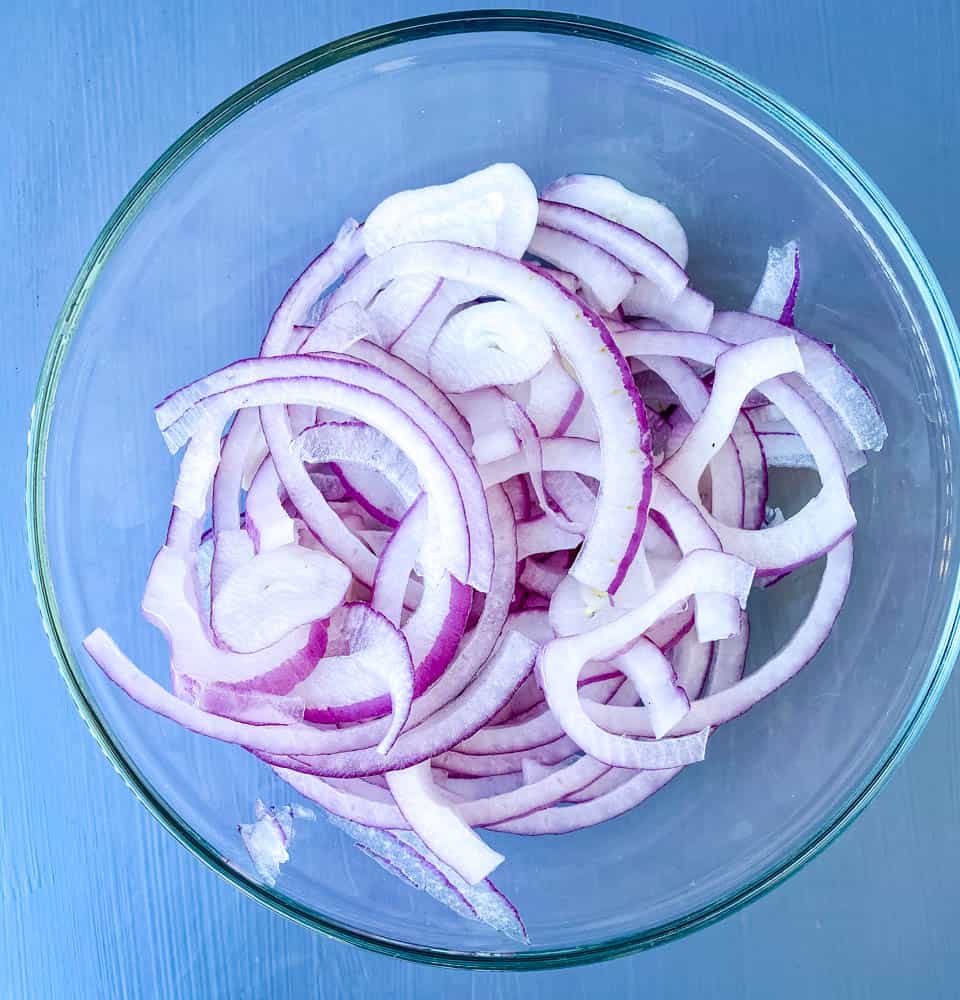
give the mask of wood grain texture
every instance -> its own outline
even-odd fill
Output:
[[[256,75],[314,45],[378,22],[440,9],[443,5],[397,0],[277,0],[269,4],[240,0],[7,0],[0,8],[0,135],[0,310],[4,351],[0,397],[0,466],[8,472],[0,528],[0,726],[5,742],[0,771],[0,998],[216,998],[356,997],[589,998],[620,992],[658,998],[955,997],[960,960],[955,934],[960,867],[960,686],[953,682],[928,729],[904,766],[853,829],[785,886],[723,923],[673,945],[599,967],[544,974],[475,974],[413,966],[329,941],[270,914],[195,862],[139,806],[87,734],[59,678],[39,623],[27,570],[22,497],[25,435],[35,381],[50,330],[80,260],[112,208],[158,153],[207,109]],[[870,172],[911,225],[955,304],[960,303],[960,257],[955,232],[960,193],[960,9],[954,0],[879,4],[865,0],[729,0],[721,6],[686,0],[639,5],[621,0],[569,3],[583,12],[636,23],[701,48],[780,92],[832,132]]]

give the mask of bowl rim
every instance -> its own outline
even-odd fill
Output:
[[[558,968],[614,958],[673,940],[729,915],[784,881],[835,839],[871,801],[921,733],[939,699],[960,648],[960,587],[955,580],[944,627],[932,655],[925,683],[882,758],[873,765],[843,803],[824,822],[819,831],[791,853],[744,884],[694,912],[644,931],[586,945],[515,952],[466,952],[432,948],[388,939],[342,924],[246,877],[193,831],[154,790],[115,741],[74,658],[56,600],[45,530],[45,466],[54,400],[73,335],[101,269],[135,219],[175,171],[207,141],[250,108],[305,77],[359,55],[430,37],[483,32],[531,32],[589,39],[655,55],[720,85],[775,119],[844,181],[873,216],[896,248],[938,331],[947,360],[953,396],[960,399],[960,332],[939,283],[925,257],[900,216],[858,164],[823,130],[781,98],[720,62],[665,37],[614,22],[565,13],[490,9],[434,14],[373,27],[317,47],[274,68],[224,100],[191,127],[154,162],[115,209],[85,257],[54,328],[38,382],[28,433],[26,512],[31,571],[45,631],[72,698],[101,749],[140,801],[181,844],[218,874],[271,909],[303,925],[376,952],[435,965],[516,970]]]

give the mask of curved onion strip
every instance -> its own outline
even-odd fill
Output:
[[[222,644],[238,653],[254,653],[274,645],[297,628],[325,618],[343,601],[352,582],[352,575],[348,568],[327,553],[291,544],[257,554],[235,571],[213,597],[210,620],[215,635]],[[249,613],[254,603],[258,610],[254,616]]]
[[[530,253],[552,264],[576,275],[584,288],[603,312],[610,312],[619,306],[632,287],[634,278],[631,272],[619,259],[598,246],[570,233],[557,230],[540,224],[535,230],[528,249]]]
[[[541,438],[564,435],[584,400],[583,392],[575,380],[567,373],[555,353],[548,363],[529,381],[529,394],[526,409]]]
[[[829,346],[799,331],[793,331],[804,365],[803,377],[787,376],[788,384],[799,392],[829,427],[829,414],[834,414],[840,425],[851,438],[855,447],[864,450],[878,450],[886,439],[887,430],[874,398],[853,372]],[[783,334],[783,326],[763,317],[744,313],[718,313],[711,324],[709,333],[724,341],[739,344]]]
[[[794,311],[800,280],[800,254],[798,244],[792,240],[780,247],[769,247],[766,265],[759,285],[749,307],[750,312],[775,320],[781,324],[792,327],[794,323]]]
[[[429,760],[410,768],[388,772],[386,781],[400,809],[414,831],[439,858],[448,864],[470,884],[475,884],[488,876],[504,860],[503,856],[486,845],[469,827],[450,804],[443,801],[434,787]]]
[[[676,673],[667,659],[656,645],[647,638],[641,638],[636,644],[613,661],[613,665],[619,668],[633,684],[649,712],[654,735],[658,739],[668,733],[689,711],[690,703],[688,695],[678,682]]]
[[[372,674],[380,679],[388,691],[391,724],[378,745],[377,752],[384,755],[392,748],[408,720],[414,695],[414,667],[406,640],[395,626],[371,606],[359,602],[342,605],[331,617],[331,629],[326,658],[321,660],[314,671],[294,689],[293,693],[303,699],[306,706],[304,718],[312,722],[334,722],[345,716],[335,707],[328,707],[330,694],[337,691],[337,674],[349,686],[355,677]]]
[[[496,824],[489,824],[489,828],[498,832],[532,835],[561,834],[604,822],[628,811],[660,789],[679,773],[682,768],[640,772],[618,787],[590,801],[574,805],[544,809],[527,816]]]
[[[637,232],[585,209],[541,199],[539,213],[539,223],[564,232],[573,234],[591,242],[620,259],[630,270],[644,275],[657,284],[668,297],[676,298],[688,284],[688,277],[681,267],[661,248]]]
[[[281,498],[282,486],[272,458],[268,456],[262,462],[250,485],[246,499],[244,526],[257,553],[276,549],[295,542],[297,538],[296,523],[284,507]],[[253,410],[245,410],[244,414],[257,413]]]
[[[667,206],[651,198],[637,194],[612,178],[600,175],[576,174],[561,177],[544,188],[542,196],[545,200],[581,207],[630,228],[663,249],[682,267],[686,266],[688,254],[687,238],[683,228],[674,214]]]
[[[383,615],[395,626],[399,626],[409,580],[422,544],[427,526],[426,496],[422,493],[409,508],[380,555],[372,593],[371,606]]]

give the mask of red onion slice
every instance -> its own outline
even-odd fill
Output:
[[[375,609],[365,604],[351,603],[339,608],[331,618],[327,652],[311,675],[298,684],[293,693],[304,701],[306,708],[304,716],[307,721],[318,723],[350,721],[355,717],[355,703],[366,697],[375,697],[382,686],[388,690],[392,724],[377,746],[378,753],[385,755],[392,748],[408,720],[414,693],[414,668],[407,642],[400,631]]]
[[[524,925],[515,907],[487,878],[473,886],[463,880],[412,833],[374,829],[331,816],[330,821],[352,838],[379,863],[463,916],[484,922],[494,929],[517,941],[529,943]]]
[[[575,274],[591,299],[602,312],[609,312],[618,307],[632,288],[634,279],[630,270],[616,257],[595,244],[570,233],[540,225],[535,230],[528,248],[528,252],[568,272]]]
[[[681,268],[686,266],[688,255],[687,236],[675,215],[667,206],[651,198],[636,194],[614,179],[599,175],[576,174],[561,177],[543,189],[543,199],[583,208],[633,230],[660,247],[673,258]]]
[[[787,326],[794,326],[794,311],[800,280],[800,258],[799,247],[795,241],[789,241],[781,247],[769,247],[766,266],[759,285],[748,310],[752,313],[767,317]]]
[[[429,761],[425,761],[413,767],[387,773],[387,783],[401,811],[414,831],[432,852],[452,868],[469,884],[474,885],[484,879],[505,860],[503,856],[486,845],[449,803],[443,801],[434,786]]]
[[[593,243],[620,259],[630,270],[646,276],[658,286],[671,299],[676,298],[688,284],[688,277],[681,267],[661,248],[635,231],[582,208],[541,200],[539,215],[539,224],[580,237]]]
[[[211,622],[215,633],[226,646],[238,653],[253,653],[273,645],[299,627],[326,618],[333,609],[342,602],[352,581],[350,569],[328,554],[292,544],[256,554],[231,575],[212,599]],[[257,615],[249,614],[252,607],[257,607]]]
[[[518,258],[526,251],[537,217],[537,192],[529,177],[513,163],[498,163],[449,183],[394,193],[384,200],[370,213],[363,230],[364,245],[368,256],[376,257],[399,245],[431,240],[451,240],[464,245],[494,250]]]
[[[461,393],[493,384],[508,385],[524,382],[540,371],[552,356],[552,344],[547,334],[534,315],[507,302],[493,301],[469,306],[451,315],[441,328],[429,350],[428,365],[431,378],[446,392]]]

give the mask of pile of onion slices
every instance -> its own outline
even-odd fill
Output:
[[[176,391],[154,409],[169,451],[184,449],[167,534],[150,570],[141,610],[170,643],[170,689],[141,672],[100,628],[84,644],[107,676],[140,704],[192,731],[243,747],[322,809],[376,862],[463,914],[525,940],[518,913],[488,879],[504,858],[477,831],[556,835],[600,823],[631,809],[705,755],[709,734],[793,677],[818,651],[837,617],[850,579],[854,522],[847,479],[887,435],[874,399],[830,346],[793,328],[801,265],[795,244],[772,250],[749,312],[720,312],[688,283],[686,234],[671,210],[605,177],[575,174],[537,190],[518,165],[495,164],[452,183],[393,194],[360,225],[351,219],[283,295],[256,357],[239,360]],[[749,593],[825,556],[823,573],[805,621],[777,655],[746,674]],[[787,518],[768,502],[769,471],[779,468],[815,469],[820,489]]]

